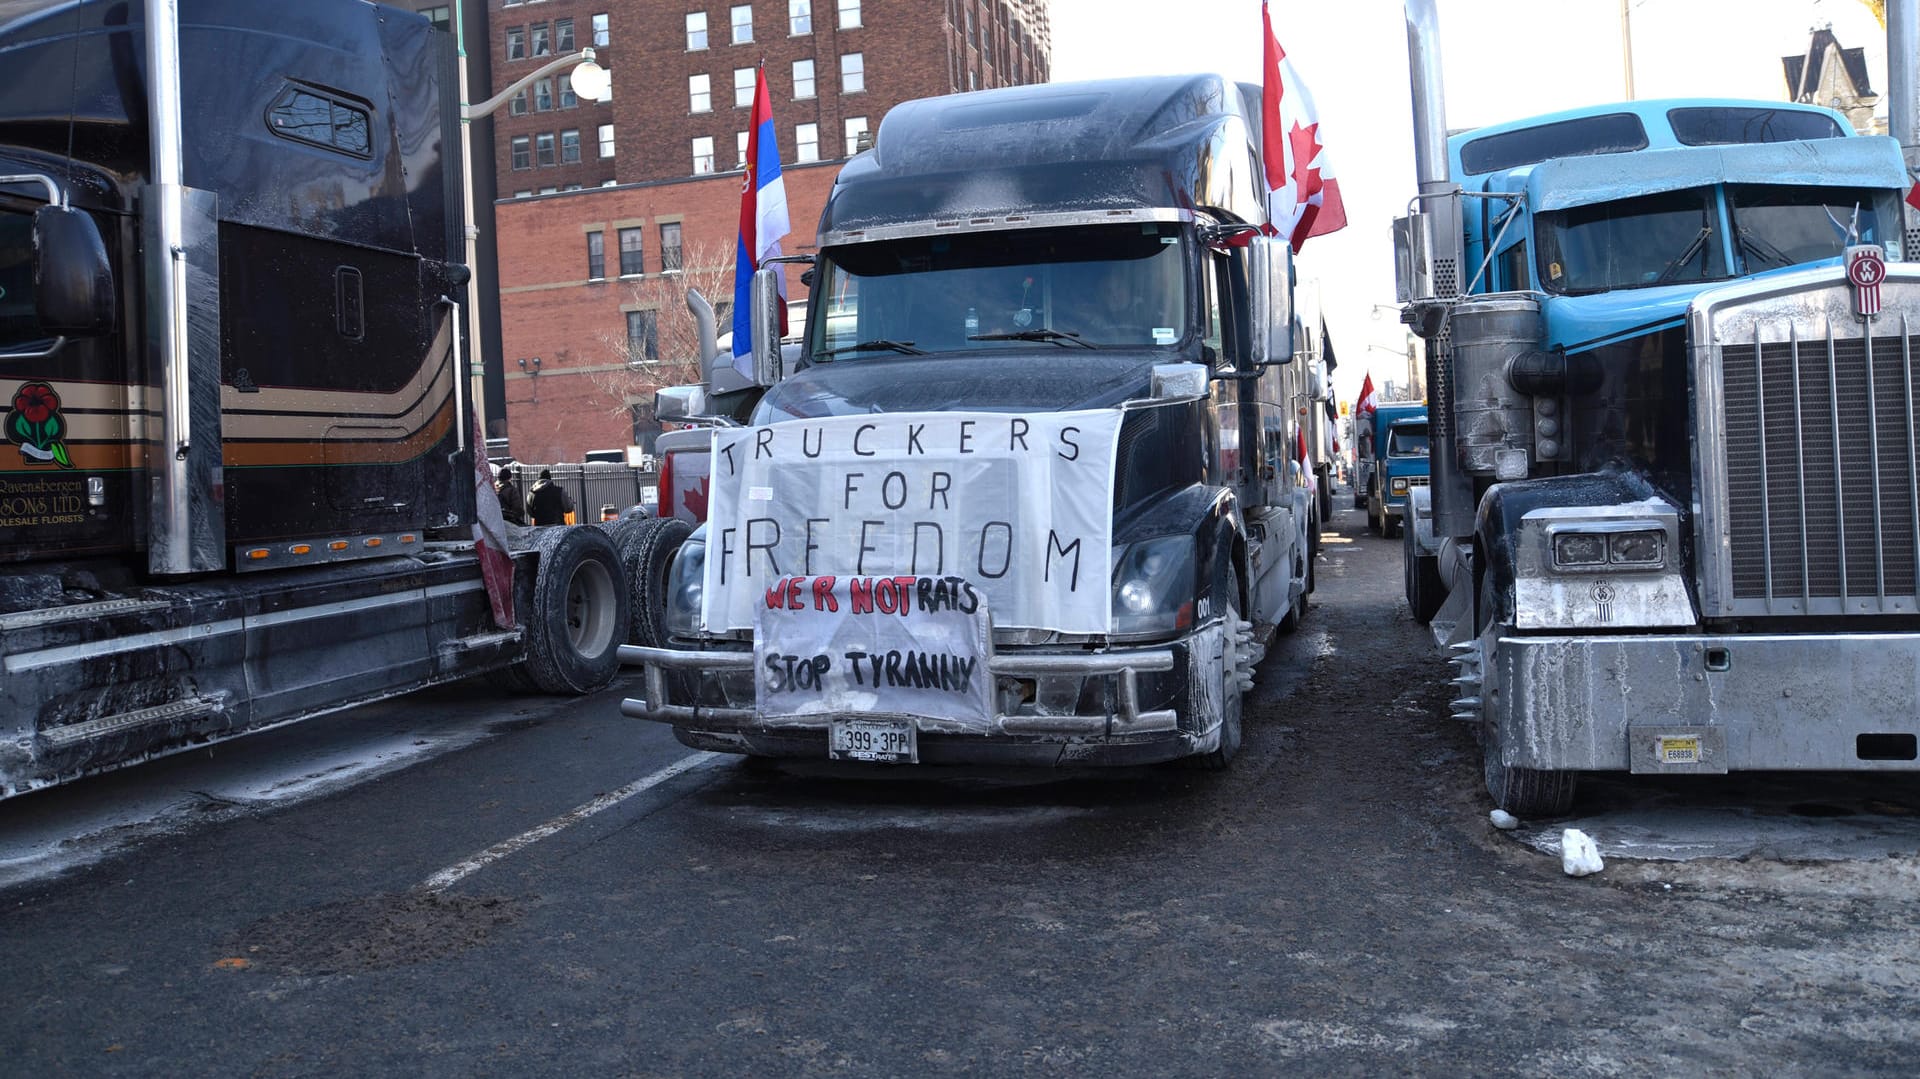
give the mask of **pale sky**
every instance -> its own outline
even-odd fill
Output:
[[[1335,380],[1342,400],[1351,400],[1364,371],[1372,370],[1375,383],[1404,376],[1404,332],[1394,311],[1372,311],[1395,302],[1390,225],[1414,191],[1404,12],[1399,0],[1272,0],[1276,36],[1312,92],[1321,113],[1321,135],[1341,186],[1350,224],[1344,230],[1308,240],[1299,258],[1300,300],[1310,320],[1314,307],[1323,307],[1340,363]],[[1438,0],[1449,128],[1457,129],[1624,98],[1620,0]],[[1886,94],[1885,35],[1862,0],[1629,0],[1636,97],[1725,96],[1782,100],[1786,93],[1781,57],[1804,52],[1812,27],[1829,23],[1843,48],[1865,47],[1872,88]],[[1243,81],[1260,82],[1260,0],[1050,0],[1054,81],[1213,70]]]

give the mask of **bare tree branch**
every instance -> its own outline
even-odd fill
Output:
[[[592,385],[608,411],[626,418],[632,404],[651,404],[658,388],[699,383],[703,377],[697,324],[685,303],[687,288],[696,288],[716,306],[719,334],[729,331],[733,280],[732,249],[715,242],[688,244],[682,251],[682,269],[671,273],[655,273],[627,283],[621,303],[624,308],[653,311],[656,330],[654,356],[648,357],[644,341],[629,340],[624,313],[619,330],[596,336],[594,354],[587,359]]]

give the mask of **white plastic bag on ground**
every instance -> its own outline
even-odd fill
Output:
[[[1580,877],[1600,872],[1605,866],[1593,839],[1581,830],[1569,828],[1563,831],[1561,843],[1563,870],[1569,876]]]

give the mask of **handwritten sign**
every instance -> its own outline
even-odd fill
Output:
[[[777,579],[765,591],[755,613],[756,711],[762,716],[889,714],[948,721],[966,728],[984,725],[992,715],[990,624],[982,595],[961,578],[796,576]]]
[[[955,412],[879,414],[793,421],[763,427],[718,430],[714,436],[703,618],[710,631],[752,628],[768,587],[791,576],[959,578],[976,590],[993,610],[996,626],[1104,634],[1110,623],[1109,573],[1115,448],[1122,414],[1117,409],[1029,415]]]

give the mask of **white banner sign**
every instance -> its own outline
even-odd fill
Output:
[[[773,584],[788,576],[885,577],[958,577],[986,598],[996,626],[1104,634],[1110,622],[1109,582],[1115,447],[1122,415],[1117,409],[1029,415],[954,412],[880,414],[793,421],[763,427],[715,431],[703,617],[710,631],[753,628],[756,608]]]
[[[948,720],[967,728],[980,728],[992,717],[992,677],[988,670],[990,630],[986,606],[971,584],[957,577],[788,577],[775,582],[756,609],[755,630],[756,711],[762,716],[878,714]]]

